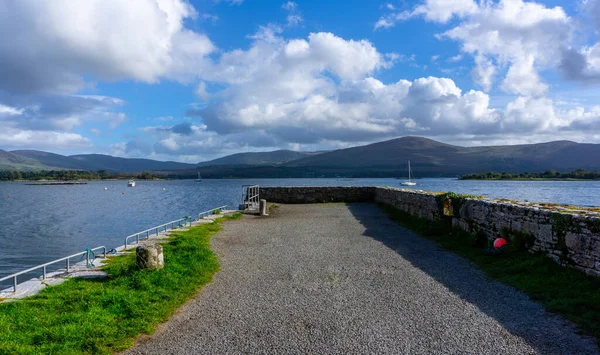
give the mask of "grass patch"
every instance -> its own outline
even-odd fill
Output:
[[[480,238],[452,228],[443,221],[435,222],[419,218],[386,205],[381,206],[392,220],[405,227],[412,230],[425,237],[436,242],[443,247],[471,261],[491,278],[517,288],[541,304],[549,311],[561,315],[577,324],[582,330],[591,335],[600,343],[600,278],[587,275],[575,269],[560,266],[541,253],[532,254],[517,246],[518,243],[512,243],[504,254],[492,255],[485,253],[483,245],[477,242]]]
[[[205,284],[211,281],[213,275],[219,268],[218,258],[210,249],[210,237],[222,229],[218,222],[239,218],[241,214],[220,218],[216,222],[193,227],[189,230],[174,232],[169,240],[164,243],[165,269],[153,271],[139,270],[135,267],[135,253],[111,258],[105,268],[111,277],[97,280],[72,279],[60,285],[46,288],[39,294],[22,300],[0,304],[0,354],[108,354],[129,348],[139,334],[152,332],[158,324],[164,321],[181,305],[191,297]]]

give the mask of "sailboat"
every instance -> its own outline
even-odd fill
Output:
[[[198,182],[202,182],[202,178],[200,172],[198,172],[198,178],[194,181]]]
[[[416,182],[411,181],[412,175],[412,173],[410,163],[410,159],[408,162],[408,180],[401,183],[401,185],[408,186],[415,186],[416,184]]]

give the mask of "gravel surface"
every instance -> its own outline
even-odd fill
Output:
[[[373,204],[321,204],[317,205],[284,205],[271,211],[271,216],[262,218],[247,216],[241,220],[224,223],[224,232],[213,238],[213,248],[219,255],[222,269],[197,297],[189,302],[154,334],[140,340],[127,354],[272,353],[381,353],[424,354],[429,353],[514,354],[542,353],[549,354],[576,354],[599,353],[594,340],[577,335],[575,328],[560,318],[544,311],[542,307],[515,289],[488,280],[464,260],[396,225]]]

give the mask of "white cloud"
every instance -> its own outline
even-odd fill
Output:
[[[4,115],[9,116],[13,116],[20,115],[22,114],[24,110],[23,109],[19,109],[12,107],[6,105],[0,104],[0,116]]]
[[[405,10],[403,11],[393,12],[381,17],[376,23],[374,29],[385,28],[389,28],[395,26],[397,22],[407,20],[416,17],[421,16],[430,21],[445,23],[454,17],[464,17],[475,13],[479,10],[477,4],[472,0],[426,0],[422,5],[418,5],[411,11]],[[389,4],[385,7],[389,10],[394,11],[397,10],[393,5]]]
[[[113,97],[90,95],[50,95],[48,96],[20,96],[12,97],[7,95],[7,99],[18,103],[12,107],[0,104],[0,122],[2,126],[35,131],[71,131],[75,128],[81,126],[86,122],[103,122],[111,129],[115,129],[128,118],[125,114],[117,111],[125,103],[121,100]],[[2,113],[3,107],[8,107],[8,115]]]
[[[215,3],[220,3],[222,2],[227,3],[231,5],[237,5],[241,4],[246,0],[214,0]]]
[[[282,5],[282,8],[287,11],[288,11],[287,22],[287,27],[291,27],[295,26],[299,24],[303,21],[303,18],[298,8],[298,6],[296,2],[290,1],[288,1]]]
[[[542,81],[534,67],[534,58],[530,55],[516,61],[511,65],[501,86],[502,90],[511,93],[529,96],[540,96],[546,93],[548,86],[544,83]]]
[[[476,65],[472,72],[474,81],[486,91],[491,90],[494,85],[494,78],[506,70],[506,75],[501,82],[500,89],[513,94],[542,96],[548,89],[538,71],[559,67],[574,30],[573,21],[560,6],[551,8],[533,1],[513,0],[485,1],[476,2],[472,0],[427,0],[410,11],[392,13],[378,21],[380,27],[391,27],[398,21],[420,16],[431,21],[446,23],[453,18],[458,18],[458,24],[438,35],[438,39],[451,39],[459,42],[463,52],[473,56]],[[581,56],[589,59],[579,58],[580,62],[587,62],[591,72],[594,65],[592,51],[580,53],[576,51],[572,56]],[[576,77],[580,66],[564,63],[563,66]],[[459,61],[460,55],[453,58]]]
[[[282,8],[286,10],[291,12],[292,11],[296,11],[297,9],[297,3],[296,3],[292,1],[288,1],[282,5]]]
[[[490,107],[490,96],[482,91],[470,90],[463,92],[452,79],[431,77],[386,84],[371,76],[377,69],[386,67],[384,56],[370,42],[346,40],[329,33],[316,33],[305,39],[285,39],[277,35],[256,37],[250,49],[223,53],[210,80],[227,84],[226,89],[212,94],[213,99],[204,107],[190,110],[189,117],[200,117],[205,126],[184,137],[174,138],[175,132],[164,130],[156,152],[160,154],[192,154],[200,149],[207,154],[214,154],[216,147],[220,145],[226,150],[242,149],[244,142],[261,149],[268,147],[301,146],[307,149],[323,149],[375,141],[405,135],[474,137],[480,141],[493,140],[504,134],[516,139],[521,136],[525,139],[535,136],[549,136],[568,131],[570,135],[585,134],[576,128],[598,116],[597,112],[574,106],[559,109],[552,100],[540,96],[546,89],[536,76],[531,76],[532,61],[522,64],[503,81],[507,89],[520,95],[501,108]],[[489,57],[480,56],[478,79],[483,86],[490,86],[497,68]],[[530,84],[511,87],[517,80],[525,80]],[[388,57],[397,60],[397,54]]]
[[[475,66],[472,71],[472,75],[475,83],[479,85],[487,92],[491,89],[493,82],[494,76],[496,73],[496,69],[494,65],[491,60],[482,55],[476,55],[475,58]]]
[[[79,1],[59,0],[48,2],[41,2],[33,0],[8,0],[0,2],[0,75],[0,89],[12,92],[74,92],[86,85],[84,77],[106,80],[132,79],[148,83],[155,83],[161,78],[171,78],[179,80],[196,75],[206,55],[214,51],[214,46],[206,36],[184,28],[183,20],[197,16],[193,7],[183,0],[157,0],[143,1],[97,0]]]
[[[478,11],[478,7],[474,0],[426,0],[424,4],[416,7],[411,14],[413,16],[423,15],[427,20],[444,23],[448,22],[453,16],[462,17],[473,14]]]
[[[211,14],[207,13],[203,13],[201,16],[202,19],[209,22],[213,25],[215,25],[219,19],[220,18],[216,15]]]
[[[0,145],[4,147],[16,148],[39,149],[59,149],[84,148],[92,146],[90,140],[78,134],[64,132],[40,131],[5,127],[0,132]]]
[[[457,62],[463,59],[463,56],[460,54],[453,56],[447,59],[447,62]]]

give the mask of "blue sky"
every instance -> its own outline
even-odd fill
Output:
[[[485,0],[306,1],[206,0],[143,0],[133,1],[105,0],[40,2],[32,0],[7,0],[0,3],[0,123],[0,149],[39,149],[63,154],[100,153],[122,156],[196,162],[238,152],[282,149],[319,150],[352,146],[408,135],[417,135],[461,145],[529,143],[565,139],[600,144],[600,19],[600,0],[561,1]]]

